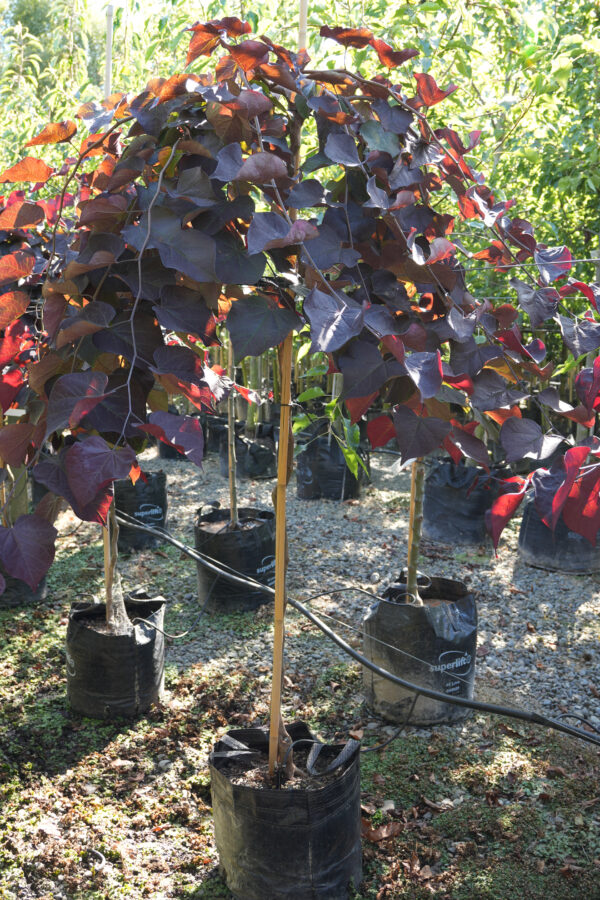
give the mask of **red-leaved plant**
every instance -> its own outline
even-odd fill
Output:
[[[591,428],[600,399],[600,357],[576,376],[577,406],[568,405],[547,382],[554,368],[540,339],[524,342],[519,320],[534,328],[556,321],[568,349],[577,357],[600,348],[600,324],[596,317],[600,288],[567,278],[572,266],[570,251],[537,243],[531,223],[512,215],[513,201],[498,198],[468,160],[481,135],[460,136],[439,120],[438,104],[456,89],[405,65],[417,52],[394,49],[364,29],[324,28],[321,33],[346,47],[373,47],[381,72],[371,79],[349,70],[311,70],[308,57],[249,35],[249,23],[228,18],[193,26],[186,67],[202,56],[217,58],[211,75],[186,73],[152,81],[136,98],[116,94],[102,104],[81,106],[75,122],[50,124],[32,143],[68,142],[68,154],[59,172],[30,156],[0,175],[3,182],[31,183],[31,189],[5,207],[0,222],[17,242],[0,261],[3,383],[2,406],[24,410],[19,422],[0,429],[0,457],[11,465],[27,464],[38,479],[88,521],[106,522],[113,481],[137,473],[136,453],[147,431],[181,448],[200,465],[203,435],[197,418],[167,413],[167,395],[180,394],[200,410],[210,411],[229,384],[205,363],[205,349],[216,343],[217,323],[226,322],[237,360],[262,353],[308,321],[313,350],[326,353],[343,378],[342,399],[356,422],[381,394],[393,409],[368,424],[373,447],[397,437],[403,461],[418,460],[443,447],[457,460],[464,456],[488,468],[488,447],[473,431],[480,425],[498,434],[508,462],[545,459],[565,438],[551,423],[566,417]],[[490,513],[490,529],[495,542],[530,487],[546,523],[553,527],[561,514],[569,527],[594,541],[599,527],[600,442],[591,437],[570,448],[552,468],[509,480]],[[35,586],[52,561],[55,532],[39,511],[0,528],[0,561],[6,572]],[[38,310],[44,326],[32,343],[19,283],[36,265],[27,237],[47,228],[45,283]],[[467,289],[468,275],[479,262],[508,277],[516,302],[497,305]],[[470,252],[452,237],[457,220],[482,222],[489,239]],[[33,201],[37,190],[63,178],[58,201]],[[571,314],[564,300],[577,291],[590,305],[583,317]],[[523,414],[522,400],[533,401],[542,425]],[[51,438],[56,453],[46,454],[43,446]]]

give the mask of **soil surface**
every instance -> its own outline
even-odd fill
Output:
[[[0,612],[0,897],[10,900],[189,900],[231,897],[219,874],[213,835],[207,758],[213,743],[229,729],[266,724],[269,710],[272,603],[253,613],[203,614],[197,592],[196,563],[168,544],[120,557],[124,591],[143,586],[151,596],[166,596],[167,667],[164,702],[135,721],[100,721],[83,718],[68,709],[65,698],[65,635],[70,603],[99,596],[103,575],[101,530],[65,512],[59,522],[59,552],[48,577],[49,592],[45,601]],[[572,900],[600,898],[600,771],[597,747],[513,719],[476,715],[460,725],[407,730],[383,750],[361,756],[364,882],[353,896],[367,900],[391,898],[458,900]],[[550,716],[582,716],[590,733],[600,726],[600,577],[550,573],[521,564],[516,553],[518,521],[508,529],[496,557],[490,547],[466,549],[423,542],[419,567],[428,574],[463,579],[477,598],[480,622],[476,674],[477,698],[535,710]],[[356,502],[298,501],[293,479],[289,490],[289,595],[307,604],[358,649],[362,646],[361,621],[374,596],[397,577],[406,560],[408,475],[392,471],[393,456],[375,455],[372,461],[373,482]],[[361,669],[301,615],[287,611],[284,720],[302,719],[327,744],[358,738],[366,747],[383,742],[396,729],[364,707]],[[227,506],[228,487],[215,456],[209,456],[202,472],[186,461],[160,460],[155,449],[142,454],[144,469],[166,471],[169,497],[168,528],[193,548],[195,510],[215,499]],[[239,482],[239,504],[270,509],[273,481]]]

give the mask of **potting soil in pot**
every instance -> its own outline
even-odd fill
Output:
[[[162,597],[151,598],[139,594],[126,600],[127,613],[133,624],[129,634],[114,634],[106,629],[106,604],[74,603],[70,611],[66,643],[67,679],[67,696],[70,706],[77,712],[92,717],[134,716],[146,710],[162,696],[164,683],[164,642],[163,629],[165,601]]]
[[[430,466],[426,477],[423,510],[423,536],[429,540],[450,544],[481,544],[489,541],[485,520],[485,513],[491,506],[497,495],[497,481],[482,468],[457,464],[450,460],[434,460]]]
[[[418,590],[425,605],[419,606],[407,601],[405,581],[390,586],[370,609],[363,621],[364,639],[363,652],[366,657],[380,667],[405,680],[443,693],[471,699],[473,695],[477,638],[477,611],[474,597],[463,583],[445,578],[426,578]],[[409,714],[415,696],[414,692],[393,683],[364,667],[363,674],[367,702],[382,716],[392,722],[403,723]],[[456,722],[465,718],[471,710],[420,695],[407,722],[414,725],[427,725]]]
[[[275,517],[273,512],[251,508],[238,508],[239,527],[233,530],[229,527],[230,521],[230,510],[214,508],[206,512],[198,511],[195,527],[195,549],[244,575],[249,575],[263,584],[273,587],[275,582]],[[197,567],[200,602],[213,612],[239,610],[251,610],[270,600],[269,596],[258,590],[234,583],[216,574],[198,562]]]
[[[251,783],[253,771],[268,766],[268,730],[256,728],[231,731],[217,743],[210,757],[211,789],[216,842],[221,868],[229,888],[238,900],[343,900],[350,897],[351,883],[357,888],[362,878],[359,743],[351,740],[347,745],[324,746],[317,755],[314,771],[325,775],[324,780],[314,775],[312,787],[267,787],[266,778],[259,787],[236,783],[241,779],[230,775],[246,768]],[[286,727],[299,755],[304,748],[315,754],[314,737],[304,723],[298,722]]]
[[[520,558],[526,563],[532,566],[552,571],[558,571],[576,574],[588,574],[600,571],[600,532],[595,546],[584,537],[570,530],[561,515],[554,531],[546,526],[538,513],[533,498],[526,501],[519,534],[518,549]]]
[[[114,482],[116,512],[122,512],[135,519],[141,524],[164,528],[166,524],[167,506],[166,474],[161,471],[156,473],[143,473],[145,480],[141,476],[134,485],[129,478]],[[134,549],[141,549],[154,546],[160,542],[161,538],[120,524],[118,539],[118,552]]]

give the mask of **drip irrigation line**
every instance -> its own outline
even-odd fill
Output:
[[[142,617],[135,617],[131,620],[133,625],[139,622],[141,622],[153,628],[164,636],[170,640],[175,640],[184,638],[192,631],[200,620],[205,614],[208,602],[212,593],[216,580],[215,580],[201,608],[199,613],[187,630],[179,634],[171,634],[161,629],[154,623]]]
[[[287,602],[310,621],[351,658],[379,676],[410,691],[435,700],[493,715],[503,716],[539,725],[600,746],[600,736],[566,724],[557,719],[552,719],[537,712],[469,699],[447,694],[407,681],[377,665],[357,651],[316,615],[302,603],[288,596]],[[142,524],[120,512],[116,516],[118,522],[145,532],[160,536],[192,558],[231,581],[257,589],[271,597],[274,596],[274,589],[251,578],[242,575],[210,558],[188,547],[164,529]]]
[[[588,727],[594,731],[595,733],[600,735],[600,730],[592,724],[589,720],[584,717],[574,713],[564,713],[556,717],[557,720],[568,719],[574,719],[579,721],[583,723]]]
[[[434,666],[430,663],[398,647],[371,635],[357,627],[348,623],[329,614],[320,611],[319,616],[328,619],[337,624],[346,628],[354,633],[363,637],[367,637],[374,642],[391,650],[422,665],[427,667],[430,671],[434,671]],[[469,680],[453,672],[452,677],[467,684],[470,684]],[[379,599],[372,595],[373,599]],[[353,590],[353,588],[348,588],[348,590]],[[324,592],[325,595],[330,592]]]
[[[600,747],[600,737],[562,723],[535,712],[467,699],[442,693],[407,681],[389,672],[373,663],[349,645],[313,613],[297,601],[288,597],[288,602],[296,609],[301,612],[335,643],[350,656],[362,665],[389,681],[413,692],[417,692],[431,699],[437,700],[491,714],[504,716],[541,725],[584,740]]]
[[[104,855],[99,851],[94,848],[89,847],[84,850],[82,854],[83,856],[92,857],[98,861],[98,864],[92,864],[97,874],[105,868],[106,863],[106,859]]]
[[[434,671],[434,667],[431,663],[416,656],[403,649],[389,643],[366,632],[354,625],[322,611],[318,615],[328,619],[337,624],[344,627],[356,634],[363,637],[367,637],[372,641],[420,664],[427,667],[430,671]],[[349,587],[324,591],[310,596],[303,601],[305,603],[310,603],[325,596],[331,596],[340,593],[346,593],[352,591],[358,592],[366,595],[372,600],[383,602],[393,602],[364,589],[357,587]],[[455,673],[452,674],[454,678],[467,684],[470,684],[470,680]],[[428,578],[429,584],[420,586],[429,587],[432,581]]]
[[[417,702],[420,696],[420,692],[415,692],[412,702],[402,723],[392,734],[389,738],[382,742],[373,746],[361,748],[361,754],[365,753],[382,751],[384,749],[391,743],[399,737],[406,727],[414,711]]]

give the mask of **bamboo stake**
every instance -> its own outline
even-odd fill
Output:
[[[299,50],[307,48],[307,26],[308,4],[308,0],[300,0],[299,5],[299,25],[298,46]]]
[[[269,774],[273,778],[278,758],[280,744],[283,748],[289,740],[281,714],[281,701],[283,674],[283,659],[285,632],[284,625],[286,594],[287,546],[286,513],[286,491],[293,463],[289,453],[293,446],[293,438],[291,428],[291,396],[293,333],[290,332],[281,345],[279,354],[280,418],[280,431],[278,453],[277,485],[275,497],[276,525],[276,558],[273,662],[269,744]],[[306,48],[306,39],[308,0],[300,0],[298,45],[300,50]],[[299,156],[297,153],[294,160],[295,172],[299,170]],[[274,384],[277,367],[275,360],[273,368]],[[288,767],[293,768],[292,758],[290,753]]]
[[[412,595],[413,601],[416,605],[424,605],[418,593],[418,563],[423,517],[424,478],[425,470],[423,459],[419,458],[413,462],[411,476],[411,500],[409,518],[409,542],[407,581],[407,594]]]
[[[27,487],[27,471],[24,465],[19,467],[9,467],[10,478],[13,485],[13,494],[10,504],[10,516],[13,522],[17,520],[20,516],[28,514],[29,508]]]
[[[5,508],[7,498],[5,481],[3,480],[0,484],[0,507],[2,510],[2,515],[1,524],[6,527],[11,525],[8,519],[8,515],[9,511]],[[5,423],[4,418],[0,409],[0,427],[3,427]],[[0,457],[0,468],[3,468],[5,464],[3,460]]]
[[[273,777],[277,761],[281,716],[281,698],[283,671],[284,625],[286,582],[286,490],[288,478],[291,384],[291,371],[293,335],[291,331],[284,341],[281,348],[281,405],[276,500],[276,550],[274,636],[272,690],[270,716],[269,757],[269,773]]]
[[[280,385],[278,367],[276,358],[273,358],[272,363],[272,370],[273,392],[273,403],[280,403]]]
[[[410,493],[409,516],[408,548],[407,557],[407,565],[412,553],[413,533],[414,507],[415,503],[415,492],[416,480],[414,474],[414,462],[411,471],[411,488]]]
[[[112,91],[112,58],[113,36],[113,25],[114,7],[111,2],[106,9],[106,20],[105,63],[104,90],[105,99],[109,97]]]
[[[111,564],[110,541],[110,518],[107,517],[107,521],[106,526],[103,526],[103,540],[104,562],[105,595],[107,610],[107,619],[109,615],[108,611],[111,598]]]
[[[227,400],[228,424],[228,457],[229,479],[230,507],[230,523],[231,529],[236,528],[238,523],[237,488],[236,481],[236,463],[237,465],[235,443],[236,438],[235,393],[232,389]],[[232,382],[235,378],[234,353],[233,346],[231,339],[229,339],[228,360],[228,375]]]
[[[106,525],[103,530],[105,591],[106,613],[106,621],[108,625],[114,626],[115,622],[115,611],[113,601],[113,592],[116,563],[116,538],[118,535],[118,527],[115,516],[115,501],[114,497],[107,516]]]

